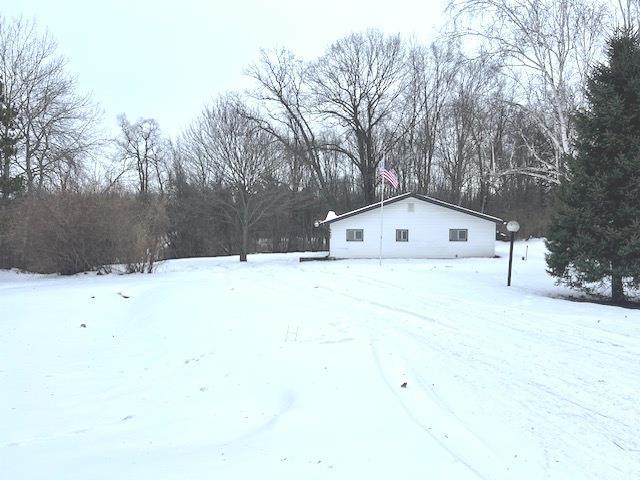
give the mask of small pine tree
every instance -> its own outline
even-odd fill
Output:
[[[617,303],[625,301],[625,288],[637,288],[640,277],[640,42],[636,31],[624,30],[616,33],[608,42],[605,63],[595,67],[587,83],[587,107],[576,115],[576,154],[568,160],[569,174],[559,187],[555,201],[553,220],[547,236],[547,270],[561,282],[591,293],[593,287],[607,280],[611,282],[611,300]]]
[[[16,146],[18,141],[18,137],[15,124],[17,113],[15,109],[10,105],[4,91],[4,85],[0,80],[0,200],[5,200],[18,193],[23,189],[23,182],[21,176],[12,176],[11,167],[11,163],[17,152]]]

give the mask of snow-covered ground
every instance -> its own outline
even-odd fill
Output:
[[[542,241],[517,243],[512,288],[505,287],[508,245],[499,245],[500,259],[385,261],[381,268],[375,260],[298,263],[298,255],[255,255],[242,265],[234,257],[168,261],[153,275],[55,277],[0,272],[0,479],[54,479],[392,479],[640,479],[640,311],[557,299],[566,293],[545,274]],[[529,244],[529,259],[520,260]]]

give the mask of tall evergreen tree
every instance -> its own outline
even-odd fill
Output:
[[[590,292],[594,286],[607,281],[611,282],[611,298],[616,304],[625,300],[625,288],[637,288],[640,277],[640,41],[636,31],[620,30],[608,42],[605,63],[595,67],[587,83],[587,107],[578,113],[576,120],[576,155],[568,160],[569,174],[559,187],[554,208],[554,218],[547,236],[547,262],[549,273],[558,278],[560,282]]]
[[[18,137],[15,125],[17,112],[9,103],[4,91],[4,85],[0,80],[0,200],[6,200],[22,189],[22,176],[12,176],[11,165],[17,151],[16,146],[18,141]]]

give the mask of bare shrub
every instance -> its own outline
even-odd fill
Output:
[[[143,204],[133,197],[112,193],[108,194],[93,192],[62,192],[54,194],[30,196],[15,203],[11,210],[9,223],[11,227],[7,242],[12,258],[11,265],[28,271],[69,275],[86,271],[110,272],[113,264],[124,264],[126,272],[151,272],[157,260],[161,258],[165,235],[166,219],[164,204],[160,203],[149,205]]]
[[[53,273],[70,274],[90,270],[96,270],[103,265],[110,263],[115,249],[114,241],[115,235],[112,219],[113,215],[118,212],[118,205],[114,205],[114,201],[107,201],[92,194],[65,193],[28,196],[15,204],[12,210],[13,229],[9,234],[9,241],[15,256],[14,265],[26,270],[44,273]]]
[[[168,218],[164,202],[148,202],[142,202],[133,204],[127,217],[126,234],[127,232],[129,240],[126,245],[121,246],[125,256],[126,273],[152,273],[156,262],[163,258],[163,253],[167,245],[167,236]]]

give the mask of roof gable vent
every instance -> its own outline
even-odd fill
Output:
[[[407,206],[408,207],[407,210],[409,212],[414,212],[415,205],[412,201],[411,203],[408,203]]]

